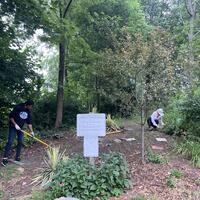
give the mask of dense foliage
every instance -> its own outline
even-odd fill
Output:
[[[90,165],[86,159],[77,155],[73,158],[66,161],[68,162],[63,162],[58,166],[51,184],[49,185],[52,194],[52,198],[63,196],[72,196],[85,200],[93,199],[96,197],[103,199],[107,199],[111,196],[118,196],[126,189],[131,187],[131,182],[128,167],[126,162],[122,155],[118,154],[106,154],[101,157],[99,166],[95,166]]]
[[[184,156],[190,160],[191,160],[192,164],[193,164],[198,167],[200,168],[200,147],[199,149],[200,144],[200,140],[195,140],[197,141],[190,139],[185,139],[183,140],[177,144],[176,145],[174,149],[174,152],[178,154],[180,154]]]
[[[0,119],[3,123],[2,125],[6,127],[8,123],[7,121],[9,109],[13,107],[13,105],[31,97],[34,98],[39,94],[42,83],[42,79],[37,72],[40,68],[40,62],[41,61],[37,60],[36,51],[27,44],[25,44],[26,38],[30,36],[31,29],[23,29],[17,14],[14,16],[15,9],[14,2],[7,1],[7,2],[2,1],[0,4],[0,68]],[[10,9],[6,6],[10,4]],[[28,30],[26,32],[22,30]]]
[[[171,103],[169,104],[166,116],[166,124],[165,131],[170,134],[174,134],[181,135],[181,134],[186,135],[192,135],[200,137],[200,126],[199,122],[200,116],[200,92],[199,88],[195,88],[186,93],[179,95],[177,95],[177,97],[172,99]]]
[[[15,104],[20,103],[31,97],[35,102],[33,116],[34,130],[38,129],[41,133],[52,128],[68,128],[75,123],[77,113],[89,112],[95,107],[98,112],[109,113],[113,116],[128,117],[142,110],[141,119],[145,119],[144,114],[158,107],[165,108],[165,133],[183,136],[184,140],[176,146],[176,151],[191,159],[194,164],[199,166],[200,108],[200,91],[199,87],[200,69],[200,3],[196,0],[180,0],[176,1],[154,0],[31,0],[1,0],[0,7],[0,149],[5,144],[6,132],[1,129],[8,127],[8,114]],[[95,168],[82,158],[74,158],[60,164],[51,184],[51,196],[55,197],[71,195],[84,199],[92,199],[96,196],[106,200],[109,196],[117,196],[130,186],[127,166],[121,155],[104,155],[102,165]],[[164,162],[163,158],[149,150],[147,155],[149,162],[160,163]],[[168,183],[170,187],[175,187],[174,183],[171,175]],[[30,143],[26,137],[25,142]],[[36,41],[38,45],[32,45]]]
[[[78,112],[89,112],[95,106],[99,112],[104,112],[124,116],[129,116],[136,112],[141,105],[145,104],[149,110],[159,106],[163,107],[167,106],[175,94],[181,91],[183,95],[197,85],[199,80],[199,52],[200,40],[199,27],[200,23],[199,18],[200,7],[198,2],[193,0],[181,1],[169,1],[127,0],[123,1],[117,0],[99,1],[83,0],[74,1],[66,0],[45,0],[17,1],[3,0],[0,4],[1,27],[0,34],[1,51],[0,55],[1,67],[0,89],[1,93],[0,102],[1,106],[0,115],[5,127],[8,113],[13,104],[23,101],[28,97],[37,100],[34,116],[36,125],[40,129],[53,127],[57,118],[58,110],[60,115],[59,123],[67,124],[68,127],[75,122],[75,117]],[[171,111],[173,120],[168,128],[170,132],[180,132],[180,130],[192,132],[198,132],[198,126],[195,120],[191,120],[190,114],[199,103],[195,102],[181,102],[185,104],[178,106],[182,110],[177,110],[178,117]],[[34,35],[39,29],[41,33],[37,40],[45,42],[46,46],[43,45],[42,55],[38,56],[38,47],[27,45],[38,34]],[[38,73],[41,64],[44,76],[44,83]],[[174,105],[179,103],[178,99],[173,101]],[[188,105],[194,105],[188,111]]]

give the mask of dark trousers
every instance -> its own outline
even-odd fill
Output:
[[[4,153],[4,157],[8,157],[10,151],[14,140],[16,136],[17,133],[17,140],[16,155],[16,159],[19,158],[20,158],[21,148],[22,148],[23,134],[22,132],[17,130],[13,127],[9,127],[9,132],[7,144],[6,144]]]
[[[150,129],[150,127],[157,128],[155,125],[154,126],[151,120],[151,118],[150,116],[147,120],[147,122]],[[159,120],[155,120],[155,123],[158,125],[159,124]]]

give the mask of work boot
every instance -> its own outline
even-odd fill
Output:
[[[3,158],[2,163],[1,161],[1,165],[5,167],[8,163],[8,162],[7,158]]]
[[[155,129],[153,127],[148,127],[150,128],[147,130],[152,131]]]
[[[18,157],[14,160],[20,162],[22,160]]]

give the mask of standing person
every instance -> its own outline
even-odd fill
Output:
[[[150,130],[158,128],[159,121],[160,122],[162,127],[164,125],[163,120],[164,112],[162,108],[160,108],[158,109],[152,113],[152,114],[147,120],[148,125],[150,129]]]
[[[34,104],[35,103],[31,100],[28,100],[24,103],[23,103],[16,105],[9,115],[9,130],[8,139],[7,143],[5,147],[4,156],[2,161],[1,164],[5,167],[8,162],[8,160],[7,159],[13,142],[17,132],[17,141],[18,141],[16,149],[16,155],[15,159],[16,161],[20,161],[20,156],[22,145],[23,138],[23,134],[21,130],[23,127],[25,123],[26,123],[33,137],[34,137],[33,127],[32,126],[31,111]]]

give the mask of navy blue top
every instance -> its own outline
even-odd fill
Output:
[[[9,116],[10,120],[12,117],[19,126],[21,129],[25,123],[30,124],[32,124],[32,120],[30,111],[26,108],[25,109],[25,104],[23,103],[21,104],[16,105],[12,111],[10,112]],[[14,124],[10,121],[9,125],[13,127],[14,127]]]

